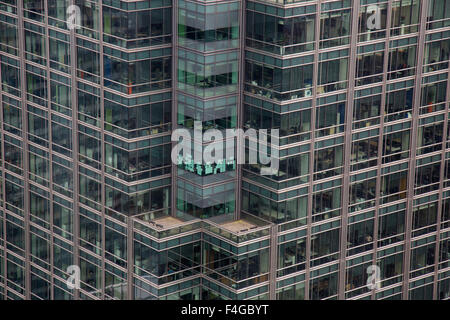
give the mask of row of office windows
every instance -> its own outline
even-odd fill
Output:
[[[322,4],[320,21],[316,22],[316,6],[308,6],[304,14],[304,7],[296,8],[292,13],[292,9],[282,10],[266,5],[251,2],[247,2],[246,19],[246,27],[247,45],[255,48],[282,55],[309,51],[315,49],[316,28],[314,24],[319,23],[320,27],[319,41],[321,49],[349,44],[349,40],[351,33],[351,20],[352,13],[350,1],[335,1],[332,8],[328,7],[329,3]],[[379,1],[373,4],[362,4],[359,15],[358,33],[360,42],[378,39],[386,37],[387,14],[388,6],[386,1]],[[390,27],[391,25],[391,36],[404,35],[417,32],[420,19],[421,2],[417,0],[411,1],[393,1]],[[450,10],[448,4],[443,0],[432,0],[429,4],[429,8],[427,17],[428,29],[434,29],[449,26]],[[380,21],[371,26],[370,21],[378,11]]]
[[[322,276],[310,280],[310,292],[305,294],[305,283],[304,281],[293,284],[287,285],[282,288],[277,290],[277,299],[282,300],[305,300],[305,295],[309,295],[309,299],[313,300],[324,299],[337,299],[338,287],[339,281],[337,272]],[[367,263],[347,269],[345,285],[346,289],[345,299],[371,300],[371,294],[366,285],[367,279],[367,275],[366,271],[371,263]],[[408,298],[412,300],[432,300],[434,287],[432,283],[432,278],[428,277],[426,281],[415,281],[410,283],[410,290],[408,290]],[[402,285],[400,284],[393,288],[379,291],[374,298],[377,300],[402,300]],[[437,282],[437,295],[438,299],[443,300],[449,298],[449,278],[445,278]],[[383,261],[383,275],[397,266],[389,260]]]
[[[253,94],[278,101],[282,101],[311,96],[313,88],[313,63],[287,68],[281,68],[271,65],[246,59],[245,68],[245,90]],[[348,77],[348,58],[343,57],[339,59],[333,59],[319,62],[317,81],[317,93],[321,94],[347,88]],[[357,56],[355,76],[357,85],[366,85],[383,81],[384,51],[374,51],[374,52],[361,54]],[[390,49],[388,63],[388,80],[398,79],[415,75],[416,59],[416,44],[408,46]],[[429,72],[447,69],[450,50],[450,38],[437,41],[427,42],[425,46],[424,71]],[[430,92],[430,101],[434,98]]]
[[[277,17],[276,8],[248,2],[247,9],[248,33],[252,39],[274,44],[267,47],[270,51],[276,46],[310,42],[314,37],[315,6],[308,6],[308,15],[292,18],[283,18],[287,13],[282,13]],[[125,39],[135,39],[160,36],[171,33],[171,2],[163,3],[159,2],[160,7],[169,6],[165,8],[156,8],[134,11],[124,11],[105,5],[103,7],[103,28],[106,33]],[[339,1],[332,9],[327,7],[328,4],[322,4],[320,23],[322,46],[327,47],[346,44],[351,30],[351,10],[349,1]],[[391,21],[392,35],[404,34],[417,31],[420,13],[420,0],[412,1],[394,1],[392,5],[393,12]],[[431,0],[429,6],[427,21],[429,28],[438,28],[449,25],[450,10],[444,0]],[[98,3],[78,1],[76,3],[82,10],[82,29],[99,31],[99,12]],[[374,12],[374,5],[362,5],[359,17],[359,29],[362,41],[385,36],[385,31],[370,32],[367,28],[367,20]],[[66,21],[66,10],[67,4],[51,0],[48,5],[48,13],[55,25],[64,28],[62,21]],[[44,12],[43,1],[24,1],[24,7],[27,18],[42,21]],[[386,26],[387,10],[387,2],[376,3],[380,11],[380,30],[384,30]],[[294,46],[293,52],[311,50],[308,46]],[[309,29],[309,32],[292,32],[302,26],[301,30]],[[132,21],[131,26],[126,21]],[[150,44],[143,42],[144,46]]]

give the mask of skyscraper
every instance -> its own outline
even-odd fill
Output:
[[[1,125],[0,200],[0,299],[448,299],[450,295],[450,80],[450,0],[220,0],[216,1],[184,0],[0,0]],[[219,163],[180,157],[173,161],[172,152],[178,141],[172,137],[177,128],[194,134],[188,142],[195,154],[203,154],[210,144],[202,138],[211,129],[269,130],[269,142],[275,141],[273,130],[278,129],[278,169],[262,175],[262,163],[239,164],[239,139],[225,136],[217,140],[225,151]],[[67,282],[72,267],[79,268],[80,288],[71,289]],[[246,139],[244,154],[248,157],[256,148]],[[373,276],[378,284],[370,287]]]

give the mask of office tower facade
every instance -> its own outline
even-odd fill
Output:
[[[360,299],[448,299],[450,295],[450,169],[449,102],[450,2],[446,0],[245,0],[157,0],[131,1],[109,0],[0,0],[1,125],[0,244],[0,299],[8,299]],[[213,163],[194,157],[208,150],[208,129],[269,130],[269,141],[277,141],[279,168],[263,175],[261,163],[239,164],[239,139],[223,135],[214,139],[222,148],[223,158]],[[192,134],[186,142],[195,156],[172,158],[176,128]],[[67,286],[72,267],[79,268],[80,289]],[[247,140],[243,153],[249,158],[256,146]],[[373,276],[380,281],[375,289],[367,285]]]

